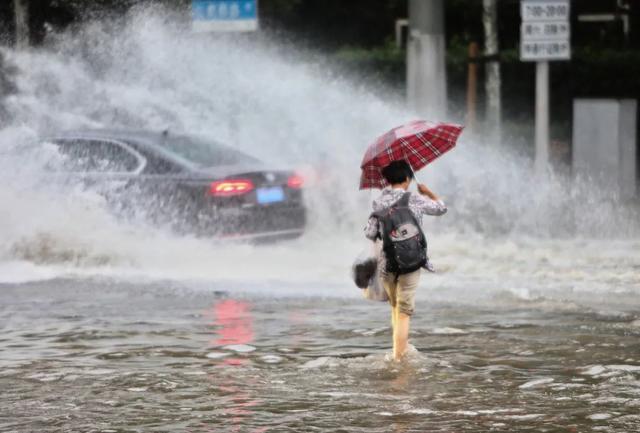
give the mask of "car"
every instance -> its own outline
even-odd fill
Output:
[[[257,159],[238,150],[210,140],[163,131],[83,130],[66,132],[42,138],[45,143],[55,146],[61,158],[56,170],[68,179],[79,179],[86,185],[99,191],[106,197],[110,207],[120,215],[139,216],[156,224],[168,226],[177,231],[215,238],[228,238],[253,240],[291,238],[299,237],[304,232],[307,218],[303,197],[303,178],[291,169],[274,169]]]

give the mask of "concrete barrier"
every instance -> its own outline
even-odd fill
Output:
[[[573,140],[572,163],[574,175],[591,178],[599,182],[624,199],[630,199],[636,197],[638,189],[637,154],[637,142],[636,138],[637,124],[637,101],[630,99],[575,99],[573,106]]]

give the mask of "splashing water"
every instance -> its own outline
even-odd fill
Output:
[[[80,275],[259,282],[278,281],[281,289],[289,283],[336,285],[336,293],[344,294],[349,265],[362,245],[361,228],[368,214],[371,193],[357,191],[360,159],[366,145],[381,133],[416,116],[357,83],[333,75],[322,63],[286,44],[262,40],[193,35],[169,17],[138,10],[124,23],[92,22],[77,31],[53,36],[45,49],[21,52],[3,50],[7,62],[17,70],[11,75],[17,90],[3,101],[11,121],[0,132],[0,198],[5,206],[0,218],[0,278],[5,282]],[[555,176],[533,181],[529,161],[505,149],[477,143],[464,136],[458,148],[419,175],[447,200],[451,211],[443,218],[426,222],[432,256],[441,273],[428,283],[445,288],[479,287],[506,290],[525,300],[554,290],[565,294],[574,290],[636,291],[640,285],[640,229],[637,209],[617,201],[587,182],[571,183]],[[81,127],[123,127],[186,132],[211,137],[268,161],[281,161],[317,175],[306,193],[312,225],[303,239],[266,247],[216,244],[209,240],[182,236],[135,221],[121,221],[111,214],[100,194],[70,184],[60,185],[42,176],[42,167],[56,157],[47,149],[28,150],[38,135]]]

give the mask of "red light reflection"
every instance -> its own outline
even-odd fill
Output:
[[[250,310],[250,305],[246,302],[234,300],[225,300],[214,305],[214,310],[215,318],[213,325],[220,327],[216,332],[219,336],[213,342],[213,344],[219,346],[239,344],[248,344],[254,341],[253,320]]]

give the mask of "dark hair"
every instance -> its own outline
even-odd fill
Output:
[[[413,179],[413,171],[407,162],[403,160],[399,160],[392,162],[381,170],[383,176],[387,181],[391,185],[403,183],[408,179]]]

